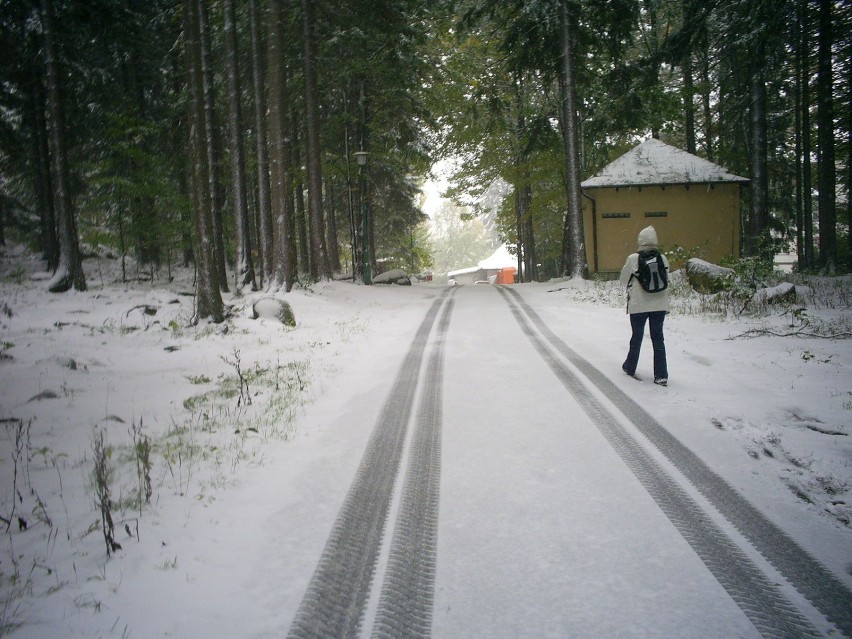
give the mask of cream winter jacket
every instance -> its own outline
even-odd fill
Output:
[[[668,289],[660,292],[650,293],[645,291],[638,282],[635,276],[638,272],[638,251],[628,256],[620,275],[620,282],[627,287],[628,298],[627,313],[631,314],[660,311],[670,312],[669,293]],[[656,232],[653,226],[648,226],[638,234],[638,250],[658,248],[658,241]],[[666,270],[670,270],[667,258],[663,255],[663,259]]]

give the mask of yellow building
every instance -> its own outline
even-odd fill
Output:
[[[740,256],[741,187],[749,180],[730,173],[720,166],[654,139],[649,139],[608,165],[594,176],[582,182],[585,241],[589,273],[610,274],[620,272],[627,255],[636,250],[636,239],[640,230],[649,225],[655,226],[662,249],[670,249],[676,245],[689,250],[698,247],[704,251],[703,258],[714,263],[727,256]]]

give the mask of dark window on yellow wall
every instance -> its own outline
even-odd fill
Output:
[[[649,211],[644,214],[646,218],[662,217],[666,217],[668,216],[668,212],[664,211]]]
[[[608,212],[603,214],[603,219],[615,219],[630,218],[630,212]]]

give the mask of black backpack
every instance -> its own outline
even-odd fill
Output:
[[[661,254],[655,249],[648,249],[638,251],[638,271],[634,275],[644,290],[651,293],[660,292],[666,289],[668,285],[668,274]]]

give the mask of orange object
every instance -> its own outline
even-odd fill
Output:
[[[516,267],[506,267],[501,269],[497,275],[496,282],[498,284],[513,284],[515,280]]]

